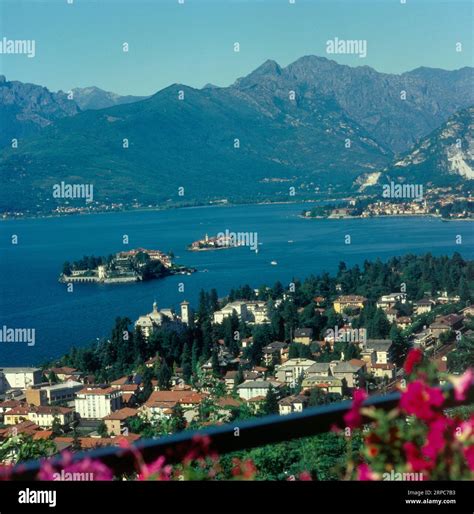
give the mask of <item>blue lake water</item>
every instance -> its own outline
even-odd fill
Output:
[[[31,365],[65,353],[74,345],[83,345],[109,335],[116,316],[127,316],[134,320],[140,315],[150,311],[155,298],[160,308],[167,307],[179,308],[179,303],[185,298],[195,306],[200,289],[216,288],[221,296],[231,288],[246,283],[256,287],[262,284],[272,285],[277,279],[287,284],[294,277],[302,278],[325,271],[334,272],[341,259],[350,265],[379,257],[383,259],[408,253],[450,254],[457,250],[466,258],[473,258],[474,236],[470,222],[445,222],[432,218],[389,218],[334,220],[304,220],[297,216],[305,206],[292,204],[194,208],[164,211],[141,211],[42,219],[1,221],[0,226],[0,326],[35,328],[37,344],[29,347],[24,343],[0,343],[0,366]],[[201,271],[188,276],[176,276],[144,283],[117,285],[99,285],[75,284],[73,293],[68,293],[65,285],[57,282],[64,260],[73,261],[85,255],[104,255],[140,246],[174,252],[177,263],[194,266]],[[186,245],[207,233],[212,235],[225,230],[240,232],[256,232],[260,243],[258,255],[245,247],[213,252],[186,252]],[[12,235],[18,235],[18,245],[11,244]],[[126,247],[122,242],[123,235],[128,235],[129,243]],[[456,235],[462,235],[462,245],[456,244]],[[345,244],[345,235],[351,235],[351,244]],[[185,292],[179,292],[178,285],[184,282]]]

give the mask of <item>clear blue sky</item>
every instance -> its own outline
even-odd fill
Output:
[[[0,0],[0,39],[34,39],[36,43],[36,58],[30,59],[23,55],[0,55],[0,71],[9,79],[40,84],[54,90],[93,85],[122,94],[148,95],[173,83],[182,83],[198,88],[209,82],[222,86],[231,84],[236,78],[247,74],[269,58],[285,66],[304,55],[312,54],[330,57],[341,63],[352,65],[368,65],[382,72],[399,73],[421,66],[453,69],[473,65],[473,5],[471,0],[407,0],[405,5],[398,0],[296,0],[293,6],[286,0],[184,0],[184,5],[179,5],[177,0],[75,0],[71,6],[64,0]],[[369,55],[364,59],[351,55],[326,55],[326,41],[335,37],[342,39],[367,39]],[[241,53],[234,53],[233,45],[236,40],[241,44]],[[130,47],[128,54],[122,51],[122,42],[128,42]],[[464,51],[456,52],[455,44],[462,41]]]

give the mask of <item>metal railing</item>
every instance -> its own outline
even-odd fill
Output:
[[[240,421],[197,431],[184,431],[173,435],[139,441],[133,446],[140,452],[144,462],[149,463],[161,456],[165,456],[168,463],[180,462],[189,449],[194,445],[196,436],[206,436],[210,438],[212,451],[223,454],[316,435],[327,432],[336,426],[341,428],[345,426],[343,418],[353,402],[347,400],[340,402],[306,409],[302,412],[286,415],[272,415],[244,421]],[[107,447],[88,451],[79,452],[73,455],[72,462],[76,462],[88,457],[100,461],[113,470],[116,475],[134,472],[136,464],[134,454],[129,448]],[[401,393],[397,392],[381,396],[371,396],[364,402],[363,407],[373,406],[388,411],[398,405]],[[41,466],[41,461],[32,461],[16,465],[10,479],[29,480],[36,478]],[[474,387],[471,387],[464,402],[455,402],[452,386],[444,388],[448,393],[446,408],[474,403]],[[61,455],[50,459],[51,464],[60,466],[62,461]]]

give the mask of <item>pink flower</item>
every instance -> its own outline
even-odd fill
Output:
[[[453,427],[454,421],[451,419],[444,417],[440,417],[431,423],[429,429],[426,442],[422,449],[422,454],[426,457],[435,461],[438,456],[445,448],[447,441],[448,434],[445,434],[447,430]]]
[[[357,471],[357,480],[362,481],[372,481],[377,479],[377,475],[373,472],[368,464],[364,463],[363,463],[358,466]]]
[[[471,471],[474,471],[474,445],[473,445],[466,447],[464,450],[464,455]]]
[[[72,453],[66,452],[62,455],[63,459],[59,464],[57,468],[53,467],[50,461],[45,461],[41,467],[38,479],[45,481],[52,481],[56,480],[65,481],[109,481],[113,479],[113,474],[110,468],[101,462],[87,457],[77,462],[72,462]]]
[[[422,362],[423,358],[423,353],[421,350],[417,349],[412,349],[408,354],[404,364],[404,369],[407,374],[411,374],[415,366]]]
[[[468,369],[459,377],[451,377],[450,380],[453,383],[455,396],[456,401],[465,401],[467,392],[469,391],[470,387],[474,385],[474,373],[472,369]]]
[[[424,459],[419,450],[412,441],[404,443],[403,447],[405,451],[407,459],[408,464],[412,471],[415,472],[430,471],[434,466],[434,462],[430,461]]]
[[[300,473],[299,478],[300,481],[312,481],[312,478],[310,473],[306,471]]]
[[[406,391],[402,393],[400,401],[400,408],[410,415],[413,415],[425,421],[429,421],[438,416],[438,412],[434,409],[441,407],[444,402],[444,397],[440,388],[432,387],[429,386],[421,380],[417,380],[409,384]]]
[[[344,416],[344,420],[346,424],[349,428],[356,428],[360,426],[362,422],[362,417],[360,412],[360,408],[367,397],[367,394],[361,389],[356,389],[353,394],[353,400],[351,408]]]
[[[142,481],[147,480],[151,480],[168,481],[171,479],[172,467],[171,465],[165,465],[165,457],[161,456],[156,460],[149,465],[142,464],[138,476],[138,480]]]

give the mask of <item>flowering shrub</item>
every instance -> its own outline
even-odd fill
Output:
[[[447,394],[438,386],[438,377],[434,365],[425,359],[419,350],[412,350],[407,357],[404,368],[409,380],[407,387],[402,392],[398,406],[388,412],[362,406],[366,393],[356,391],[352,407],[344,419],[349,428],[362,428],[363,415],[372,422],[362,431],[364,442],[361,455],[349,462],[347,477],[362,480],[445,480],[472,479],[474,475],[474,414],[467,419],[460,418],[455,409],[446,409]],[[464,401],[468,390],[474,383],[474,373],[470,369],[461,376],[448,379],[453,383],[455,401]]]

